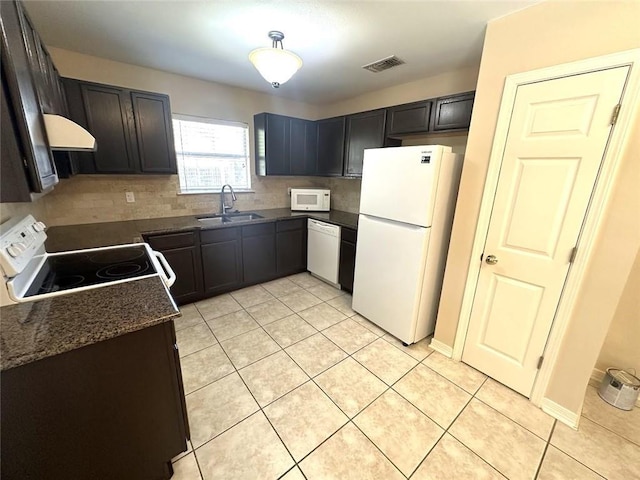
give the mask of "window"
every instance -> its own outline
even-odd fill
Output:
[[[219,191],[223,185],[228,183],[236,190],[241,191],[250,189],[248,124],[196,117],[174,116],[173,123],[180,189],[181,193],[201,193]]]

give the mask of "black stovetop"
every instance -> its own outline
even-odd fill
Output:
[[[26,297],[96,285],[115,281],[124,280],[157,273],[144,245],[138,245],[83,252],[53,254],[48,256],[25,295]]]

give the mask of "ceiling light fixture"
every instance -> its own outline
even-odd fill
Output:
[[[280,85],[288,81],[302,66],[302,61],[300,57],[294,53],[283,48],[282,41],[285,35],[279,31],[271,31],[267,34],[272,40],[272,47],[259,48],[252,51],[249,55],[249,59],[265,80],[271,83],[273,88],[279,88]]]

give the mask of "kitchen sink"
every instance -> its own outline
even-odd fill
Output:
[[[230,219],[226,218],[225,216],[219,215],[214,215],[216,216],[200,217],[197,218],[199,222],[201,222],[209,224],[221,224],[230,222]]]
[[[257,219],[261,219],[264,218],[264,217],[255,213],[236,213],[232,214],[228,214],[224,216],[230,220],[228,221],[249,221]]]
[[[234,214],[216,215],[201,217],[197,218],[199,222],[210,224],[221,224],[225,223],[234,222],[250,221],[263,218],[264,217],[255,213],[232,213]]]

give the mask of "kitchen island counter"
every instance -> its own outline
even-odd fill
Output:
[[[0,307],[0,366],[2,371],[93,344],[162,323],[178,316],[179,312],[160,278],[156,276],[50,298],[38,301]]]
[[[208,224],[197,219],[207,215],[152,218],[119,222],[110,222],[50,227],[47,231],[48,238],[46,244],[46,250],[51,253],[55,252],[122,244],[128,244],[142,241],[142,235],[173,233],[194,230],[205,230],[237,226],[250,225],[294,218],[312,218],[348,228],[357,229],[358,215],[352,213],[335,210],[328,212],[294,212],[287,208],[258,210],[250,210],[264,218],[247,221],[237,221],[221,224]]]

